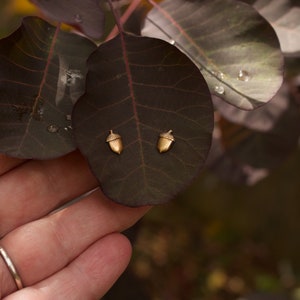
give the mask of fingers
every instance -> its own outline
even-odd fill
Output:
[[[64,269],[52,276],[42,281],[31,287],[26,288],[15,293],[3,299],[6,300],[46,300],[50,299],[63,300],[68,299],[77,300],[96,300],[103,296],[126,268],[129,262],[131,254],[131,247],[129,242],[125,237],[120,234],[110,234],[92,245]]]
[[[0,154],[0,175],[1,175],[24,162],[26,160],[23,160],[16,158],[9,157],[3,154]]]
[[[46,217],[23,226],[11,232],[2,239],[1,244],[8,253],[18,270],[25,286],[32,285],[64,268],[69,263],[95,241],[110,233],[123,231],[132,225],[145,214],[149,207],[132,208],[126,207],[116,204],[111,201],[106,199],[99,190],[71,206]],[[3,276],[3,293],[7,294],[15,290],[11,277],[8,271],[4,270]]]
[[[47,214],[55,208],[64,203],[96,187],[98,183],[94,176],[92,175],[88,165],[83,157],[77,151],[58,159],[46,161],[29,161],[23,164],[0,177],[0,237],[17,227],[28,222],[39,218]],[[10,167],[18,162],[13,159],[6,158],[3,162],[5,161]]]

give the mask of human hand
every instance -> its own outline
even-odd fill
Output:
[[[125,207],[114,203],[106,198],[99,189],[95,191],[76,203],[57,211],[55,209],[82,194],[96,187],[98,183],[91,173],[84,158],[78,153],[74,152],[64,157],[49,161],[29,161],[25,162],[0,155],[0,245],[7,252],[18,272],[22,281],[24,288],[17,290],[17,286],[4,261],[0,255],[0,299],[11,300],[41,300],[48,299],[63,300],[67,299],[78,300],[98,299],[104,295],[117,279],[127,266],[131,255],[131,247],[129,241],[120,232],[131,226],[146,213],[149,207],[133,208]]]

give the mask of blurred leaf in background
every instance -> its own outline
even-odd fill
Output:
[[[38,12],[35,6],[28,0],[2,0],[0,3],[0,37],[6,36],[15,30],[21,23],[23,17],[29,15],[37,15]]]

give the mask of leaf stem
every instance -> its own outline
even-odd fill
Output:
[[[122,24],[120,20],[120,16],[116,11],[113,5],[112,0],[107,0],[107,1],[109,5],[115,20],[116,25],[118,29],[118,30],[120,33],[123,32],[123,28]]]
[[[38,110],[39,103],[41,98],[42,90],[44,88],[48,74],[51,62],[51,60],[53,57],[55,45],[57,41],[58,35],[61,29],[61,23],[59,22],[56,27],[56,29],[54,35],[53,35],[49,51],[46,64],[45,69],[40,85],[39,89],[38,94],[35,99],[32,111],[32,116],[35,117],[36,117]]]
[[[122,26],[125,22],[126,22],[134,11],[138,6],[140,4],[141,0],[133,0],[130,4],[129,6],[124,13],[119,19]],[[106,40],[110,40],[111,39],[115,36],[116,36],[118,32],[118,28],[117,25],[116,25],[109,34],[106,39]]]

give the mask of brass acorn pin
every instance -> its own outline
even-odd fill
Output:
[[[169,132],[164,132],[160,134],[157,146],[158,151],[161,153],[167,152],[171,147],[171,146],[175,140],[174,136],[172,134],[172,130],[167,131]]]
[[[110,148],[114,153],[121,154],[122,150],[123,150],[123,146],[121,136],[118,134],[113,132],[113,130],[110,130],[110,134],[107,136],[106,141],[109,145]]]

